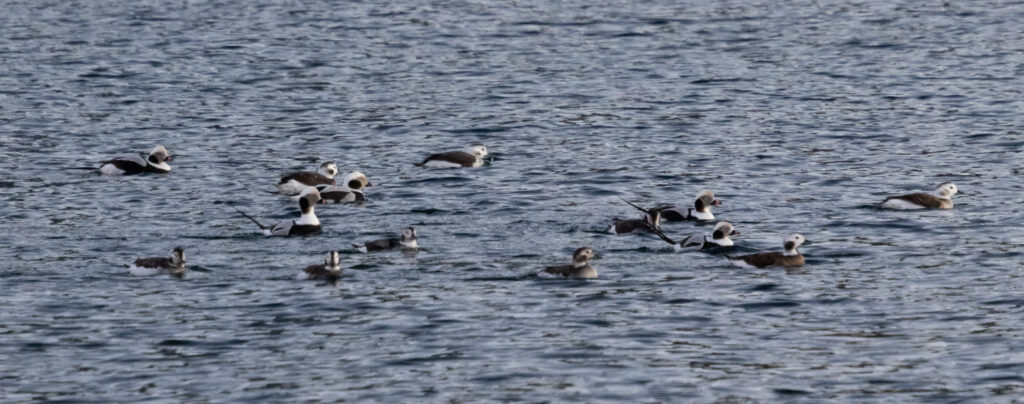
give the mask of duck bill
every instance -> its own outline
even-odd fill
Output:
[[[738,232],[740,231],[734,230],[730,232],[730,236],[738,236],[742,233]]]
[[[723,203],[718,199],[715,199],[711,204],[713,206],[719,206]]]

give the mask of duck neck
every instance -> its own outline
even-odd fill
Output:
[[[300,219],[296,221],[296,224],[301,225],[320,225],[319,221],[315,214],[314,209],[310,208],[308,212],[302,213]]]

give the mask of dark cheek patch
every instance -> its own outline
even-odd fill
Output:
[[[362,186],[361,182],[357,180],[352,180],[348,182],[348,187],[354,190],[359,190]]]
[[[793,242],[785,242],[784,247],[787,250],[792,250],[795,246]]]
[[[153,163],[154,164],[159,164],[159,159],[154,155],[150,155],[148,158],[149,162]]]
[[[701,200],[699,199],[695,201],[695,206],[696,210],[701,211],[703,211],[704,207],[704,202]]]
[[[310,204],[308,200],[309,199],[303,198],[299,200],[301,212],[305,213],[309,211],[310,205]]]
[[[724,238],[724,232],[721,230],[716,230],[715,232],[714,230],[713,237],[715,239],[719,239]]]

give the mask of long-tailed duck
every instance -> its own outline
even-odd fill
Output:
[[[416,230],[412,227],[405,229],[399,238],[380,239],[367,242],[362,245],[358,244],[352,244],[356,249],[363,253],[400,248],[403,249],[418,249]]]
[[[300,193],[299,204],[301,211],[301,217],[297,220],[292,220],[282,221],[272,226],[264,226],[255,219],[232,205],[238,212],[253,222],[262,229],[265,235],[272,236],[311,235],[322,233],[321,224],[315,214],[315,206],[320,200],[320,193],[313,187],[308,187]]]
[[[167,163],[173,159],[162,145],[157,145],[151,150],[147,159],[144,159],[139,156],[132,156],[114,159],[104,162],[99,168],[100,173],[106,175],[129,175],[145,173],[167,173],[171,171],[171,167]]]
[[[326,260],[321,264],[311,265],[307,267],[296,275],[296,280],[322,280],[335,285],[342,275],[338,251],[330,251]]]
[[[613,219],[613,223],[606,231],[613,234],[624,234],[639,231],[650,232],[654,229],[660,229],[661,212],[657,210],[651,210],[645,209],[624,199],[620,198],[625,202],[644,213],[643,219]]]
[[[185,253],[181,247],[177,247],[173,249],[171,257],[162,257],[140,258],[135,260],[133,265],[129,267],[129,271],[132,275],[141,276],[150,276],[160,274],[168,274],[177,278],[181,279],[187,271]]]
[[[658,229],[652,228],[651,230],[666,242],[673,245],[677,251],[684,250],[700,250],[718,247],[727,247],[735,245],[730,237],[741,234],[736,231],[731,223],[725,221],[716,223],[710,235],[700,235],[702,234],[691,235],[677,242],[668,237]]]
[[[597,271],[587,262],[594,257],[594,251],[588,247],[582,247],[575,250],[573,257],[573,262],[571,265],[555,266],[548,267],[544,269],[543,273],[559,276],[580,279],[593,279],[597,278]]]
[[[333,162],[326,162],[321,164],[318,172],[310,172],[306,171],[293,173],[282,177],[276,185],[280,192],[290,195],[301,193],[306,187],[315,187],[318,185],[335,185],[334,176],[338,174],[338,170],[337,165]]]
[[[931,194],[925,193],[916,193],[886,198],[881,204],[881,208],[902,210],[923,209],[949,209],[953,208],[952,196],[959,192],[956,185],[950,182],[939,184]]]
[[[684,221],[712,221],[716,219],[711,212],[711,207],[721,205],[721,201],[715,198],[713,193],[709,190],[702,190],[695,196],[694,206],[690,208],[677,207],[674,205],[664,205],[653,208],[652,210],[659,210],[662,214],[662,219],[669,222]]]
[[[805,261],[803,255],[797,250],[805,241],[804,235],[796,234],[792,234],[785,239],[784,244],[784,252],[767,252],[741,256],[732,256],[726,255],[726,257],[736,264],[742,266],[750,266],[760,268],[771,266],[776,266],[788,268],[800,266],[804,265]]]
[[[323,185],[317,187],[324,203],[331,202],[336,203],[365,201],[365,197],[363,191],[365,187],[374,186],[363,173],[357,171],[347,174],[340,185]]]
[[[428,157],[421,163],[414,165],[432,168],[479,167],[483,165],[483,157],[489,153],[484,145],[473,145],[462,151],[453,151],[433,154]]]

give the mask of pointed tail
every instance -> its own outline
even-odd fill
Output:
[[[653,214],[653,210],[646,209],[639,206],[625,199],[620,196],[619,198],[631,206],[649,215]]]
[[[678,245],[678,243],[673,240],[665,235],[658,227],[646,222],[644,224],[647,229],[651,232],[659,236],[663,240],[668,243],[674,245]]]
[[[257,225],[260,229],[265,230],[267,229],[267,227],[258,222],[258,221],[249,215],[243,212],[233,205],[229,205],[238,212],[238,213],[247,218]]]

